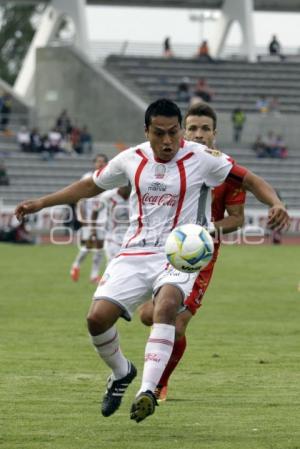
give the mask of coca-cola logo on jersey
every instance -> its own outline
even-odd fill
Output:
[[[144,205],[148,204],[161,206],[165,206],[174,207],[177,205],[178,195],[169,194],[167,193],[160,195],[153,195],[147,192],[143,195],[142,200],[142,204]]]

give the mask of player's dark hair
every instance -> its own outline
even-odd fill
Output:
[[[101,157],[101,158],[105,159],[104,160],[106,164],[108,162],[108,158],[106,154],[96,154],[93,160],[94,164],[95,163],[97,159]]]
[[[182,123],[182,115],[180,110],[178,106],[172,101],[168,99],[163,98],[157,100],[149,105],[145,113],[145,127],[147,131],[151,123],[152,117],[160,116],[171,117],[178,117],[178,121],[181,127]]]
[[[213,121],[213,129],[215,130],[217,126],[217,116],[213,108],[208,105],[209,104],[203,103],[199,103],[190,107],[187,111],[184,117],[184,127],[186,124],[186,120],[188,116],[205,116],[210,117]]]

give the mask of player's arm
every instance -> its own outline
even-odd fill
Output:
[[[277,230],[281,230],[289,226],[290,218],[287,211],[285,206],[280,199],[277,194],[273,187],[261,177],[256,175],[252,172],[248,170],[243,179],[242,185],[243,189],[252,192],[255,197],[261,202],[269,206],[268,220],[267,225],[272,229]]]
[[[25,215],[36,212],[44,208],[53,206],[57,205],[68,204],[73,204],[77,203],[80,199],[92,197],[104,191],[104,190],[96,185],[92,177],[80,180],[70,185],[65,188],[53,193],[37,199],[29,200],[23,202],[18,205],[15,210],[15,214],[18,220],[22,220]]]
[[[214,222],[214,226],[218,233],[226,234],[237,230],[243,226],[244,222],[244,204],[235,204],[233,205],[226,205],[226,210],[228,215],[221,220]]]

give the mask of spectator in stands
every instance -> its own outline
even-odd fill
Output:
[[[2,96],[0,101],[1,113],[1,131],[6,132],[9,130],[7,128],[9,124],[12,107],[12,98],[10,94],[5,92]]]
[[[200,78],[197,83],[194,92],[194,94],[191,100],[191,105],[201,102],[205,102],[209,103],[212,99],[214,94],[213,91],[208,84],[207,80],[204,78]]]
[[[278,156],[280,159],[284,159],[288,157],[288,150],[287,145],[285,141],[281,135],[278,135],[277,138]]]
[[[269,102],[265,95],[261,95],[257,101],[256,104],[256,110],[261,113],[264,114],[268,113],[269,111]]]
[[[269,99],[268,107],[269,105],[269,110],[270,114],[274,115],[276,116],[280,114],[280,106],[279,102],[278,97],[274,96]]]
[[[241,141],[243,128],[246,120],[246,116],[245,114],[240,107],[236,107],[232,112],[231,118],[233,126],[233,141],[237,143]]]
[[[45,148],[46,153],[48,153],[48,158],[53,159],[54,156],[63,151],[63,137],[61,133],[57,127],[53,127],[49,132],[47,136],[47,139],[44,145],[44,150]]]
[[[211,57],[207,40],[203,40],[201,44],[198,49],[197,55],[198,59],[207,62],[213,62],[213,58]]]
[[[58,132],[59,131],[60,132],[63,138],[65,138],[71,134],[72,129],[72,125],[71,120],[66,109],[64,109],[58,117],[56,121],[56,125],[55,126]]]
[[[81,131],[79,127],[75,125],[74,125],[71,132],[70,137],[71,150],[78,154],[82,154],[81,137]]]
[[[190,100],[191,95],[190,92],[190,81],[188,77],[183,77],[179,84],[178,84],[176,96],[177,97],[177,101],[189,102]]]
[[[91,134],[89,131],[88,127],[85,125],[81,130],[80,141],[82,149],[82,152],[88,154],[92,152],[93,148],[93,139]]]
[[[170,37],[166,37],[163,42],[163,53],[164,57],[168,58],[173,57],[173,52],[171,46],[171,42]]]
[[[265,140],[266,154],[272,158],[274,158],[279,157],[279,153],[278,142],[277,136],[275,135],[274,131],[270,130],[267,135],[266,139]]]
[[[17,143],[18,143],[21,150],[22,151],[27,152],[31,152],[31,142],[30,133],[26,126],[22,126],[18,132],[16,137],[17,139]]]
[[[269,54],[272,55],[276,55],[280,56],[281,54],[281,46],[276,36],[277,35],[273,35],[271,40],[269,44]]]
[[[0,160],[0,185],[4,185],[8,186],[10,183],[9,178],[7,174],[6,168],[4,163],[5,162]]]
[[[262,136],[260,134],[258,135],[257,135],[256,139],[252,146],[252,148],[255,152],[257,157],[262,158],[262,157],[266,157],[267,155],[265,142]]]
[[[38,129],[39,128],[33,128],[30,134],[31,147],[31,151],[37,153],[42,153],[44,150],[44,142],[42,137]]]
[[[265,138],[260,135],[258,135],[252,147],[256,154],[258,158],[263,158],[267,157],[284,159],[288,157],[288,149],[285,141],[281,135],[275,135],[274,131],[269,131],[267,136]]]

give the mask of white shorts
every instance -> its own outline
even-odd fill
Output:
[[[107,261],[110,261],[119,254],[121,247],[121,245],[111,240],[107,239],[105,239],[104,247],[107,259]]]
[[[82,226],[79,230],[79,240],[81,241],[85,241],[89,240],[91,236],[91,232],[93,229],[91,226]],[[96,229],[96,234],[97,240],[104,240],[105,236],[105,231],[104,227],[96,226],[94,229]]]
[[[176,286],[182,291],[182,307],[184,301],[191,292],[198,273],[194,273],[190,274],[177,271],[168,263],[164,253],[148,253],[141,250],[140,252],[132,253],[121,252],[119,256],[111,260],[107,267],[95,292],[94,296],[94,300],[105,299],[119,305],[124,310],[122,315],[126,320],[131,320],[133,313],[138,306],[153,297],[164,284],[171,284]]]

